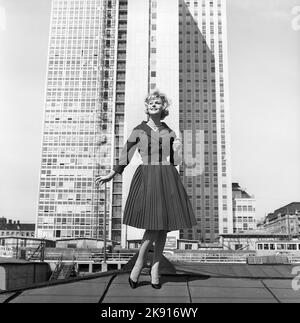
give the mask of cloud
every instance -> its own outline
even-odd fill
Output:
[[[5,31],[6,29],[6,11],[4,7],[2,6],[0,6],[0,31]]]

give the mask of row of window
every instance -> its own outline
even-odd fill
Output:
[[[233,211],[242,212],[255,212],[255,207],[251,206],[247,205],[249,206],[241,206],[233,207]]]
[[[17,236],[30,237],[34,237],[35,233],[33,232],[14,231],[1,231],[0,234],[2,236]]]
[[[258,250],[300,250],[300,244],[292,243],[266,243],[264,244],[258,244],[257,247]]]
[[[245,217],[241,218],[243,217],[237,217],[239,218],[234,217],[233,220],[234,223],[238,222],[240,223],[245,222],[249,223],[256,222],[256,220],[254,218],[250,217]]]

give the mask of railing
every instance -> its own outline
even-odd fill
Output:
[[[29,253],[27,253],[27,259],[28,261],[39,258],[42,262],[44,259],[44,242],[42,241],[37,248]]]
[[[175,262],[202,263],[246,263],[249,254],[244,254],[222,253],[216,254],[202,253],[200,254],[183,254],[165,255],[169,260]],[[45,261],[56,261],[59,259],[63,258],[63,261],[68,261],[82,262],[86,261],[93,262],[102,262],[104,259],[104,253],[83,253],[65,254],[57,252],[46,252],[45,257]],[[114,261],[119,262],[128,261],[136,254],[132,253],[106,253],[106,261]],[[298,261],[297,257],[293,257],[293,262]]]
[[[202,263],[246,263],[247,261],[247,254],[226,254],[222,253],[218,254],[208,254],[202,253],[204,254],[195,254],[183,255],[179,254],[173,255],[168,255],[166,256],[170,261],[177,262]]]
[[[44,255],[44,260],[52,260],[59,261],[61,259],[62,255],[63,254],[58,252],[56,253],[49,253],[46,255]],[[35,251],[31,250],[27,250],[26,255],[27,259],[30,260],[34,261],[35,260],[41,260],[40,257],[41,259],[40,255],[35,253]],[[72,259],[71,257],[70,260]]]
[[[104,254],[102,253],[79,253],[69,254],[69,255],[57,252],[49,252],[45,254],[45,261],[49,260],[53,260],[57,261],[59,259],[63,259],[63,261],[68,261],[68,260],[76,262],[83,261],[100,262],[104,260]],[[124,261],[128,261],[136,254],[132,253],[106,253],[106,261],[114,261],[119,262]]]
[[[106,253],[106,260],[109,261],[129,261],[134,255],[134,253]],[[75,259],[78,261],[82,260],[101,261],[104,259],[104,254],[102,253],[95,253],[93,254],[89,254],[85,255],[83,254],[79,254],[75,255]]]
[[[300,264],[300,256],[298,255],[290,255],[289,257],[288,255],[289,262],[292,264]]]
[[[57,280],[57,279],[62,268],[62,263],[60,258],[58,263],[57,263],[55,268],[51,275],[50,280],[49,278],[50,282],[52,280]]]

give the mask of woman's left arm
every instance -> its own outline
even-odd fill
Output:
[[[175,132],[173,130],[171,133],[171,143],[170,162],[176,166],[182,164],[182,140],[178,137],[177,137]]]

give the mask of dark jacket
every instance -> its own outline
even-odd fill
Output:
[[[176,133],[163,122],[159,130],[155,131],[149,126],[147,125],[146,121],[142,121],[139,125],[134,128],[122,150],[117,165],[114,165],[113,170],[121,175],[124,169],[130,162],[137,147],[144,165],[169,165],[171,164],[176,165],[180,163],[180,156],[176,153],[174,153],[173,146],[173,142],[176,137]]]

